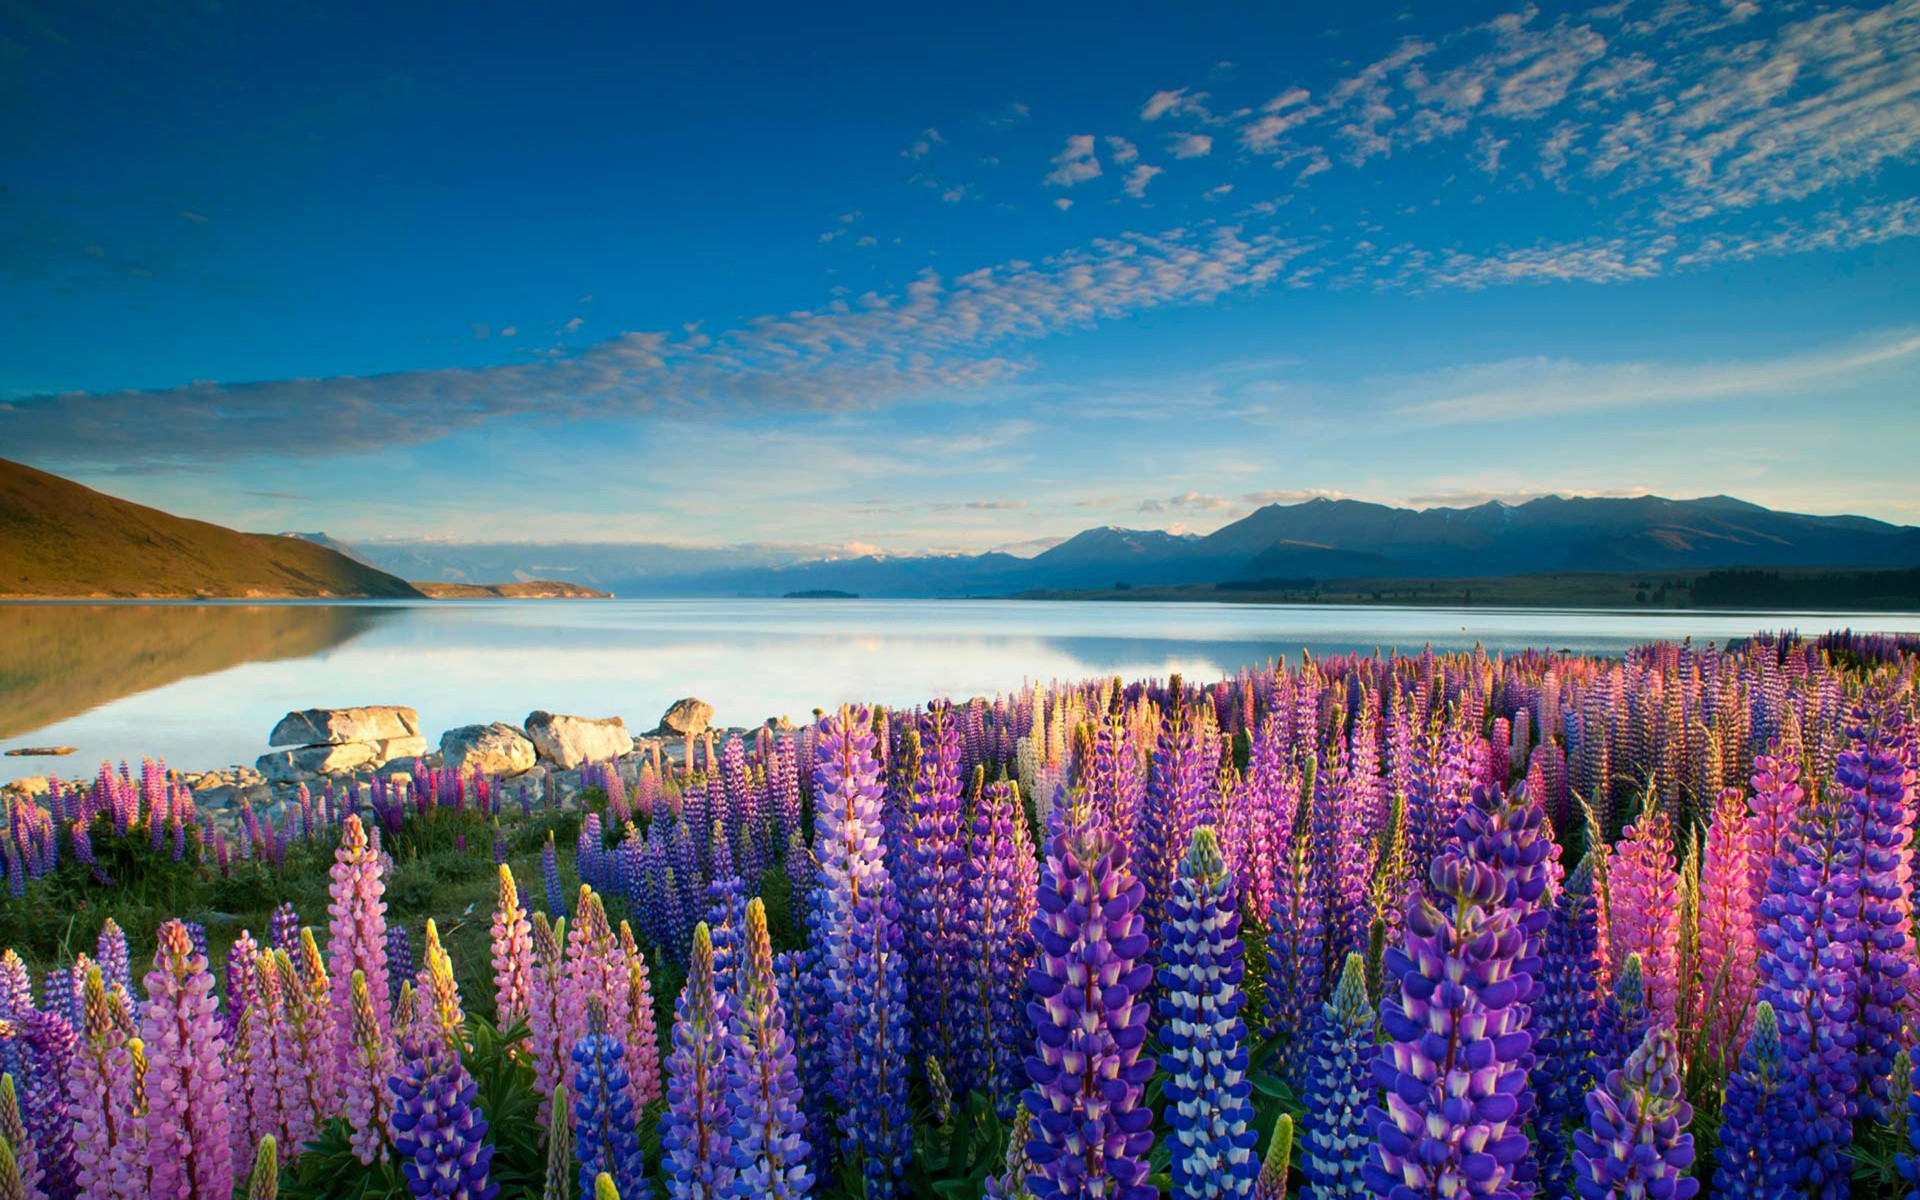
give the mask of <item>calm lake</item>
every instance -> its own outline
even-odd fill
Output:
[[[0,758],[0,781],[36,773],[89,773],[101,760],[163,755],[170,765],[198,769],[253,762],[282,713],[304,707],[397,702],[418,708],[430,744],[448,727],[500,719],[518,724],[533,709],[624,717],[635,731],[650,729],[673,699],[694,694],[713,703],[719,723],[742,726],[860,698],[894,705],[1007,691],[1033,680],[1184,673],[1191,679],[1212,679],[1283,654],[1484,646],[1491,652],[1545,647],[1611,655],[1651,639],[1722,641],[1766,629],[1920,630],[1914,614],[1712,613],[1065,602],[742,600],[65,604],[0,604],[0,746],[66,744],[79,750],[65,759]]]

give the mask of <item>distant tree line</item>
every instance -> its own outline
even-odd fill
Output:
[[[1696,607],[1741,607],[1907,609],[1920,607],[1920,568],[1893,570],[1842,571],[1804,574],[1752,569],[1724,569],[1710,571],[1695,578],[1691,596]]]

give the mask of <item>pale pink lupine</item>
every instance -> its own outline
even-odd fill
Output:
[[[386,946],[384,867],[357,814],[346,816],[331,873],[329,916],[329,973],[331,980],[334,1053],[337,1071],[348,1072],[360,1056],[351,982],[356,972],[365,976],[373,1024],[380,1043],[391,1043],[392,1033]],[[384,1075],[378,1085],[384,1091]]]
[[[1752,840],[1751,819],[1743,793],[1739,788],[1723,789],[1706,835],[1702,868],[1700,906],[1699,1048],[1714,1060],[1727,1063],[1745,1041],[1756,982],[1758,949],[1754,929],[1754,906],[1748,885],[1750,876],[1749,849]]]
[[[1642,963],[1649,1007],[1655,1027],[1675,1028],[1678,1004],[1678,961],[1680,930],[1680,884],[1666,818],[1660,812],[1650,812],[1628,827],[1621,841],[1611,849],[1607,874],[1609,938],[1613,969],[1617,975],[1629,954],[1639,954]]]
[[[1754,910],[1766,894],[1772,864],[1787,842],[1806,798],[1806,792],[1800,782],[1801,766],[1797,761],[1780,753],[1781,747],[1777,740],[1769,746],[1768,753],[1755,755],[1751,780],[1753,792],[1752,811],[1748,826],[1748,888]]]
[[[620,930],[620,948],[627,967],[627,981],[624,1010],[625,1020],[624,1033],[630,1097],[636,1113],[643,1111],[646,1105],[664,1094],[653,1000],[648,967],[634,940],[629,924],[623,921]]]
[[[550,1097],[554,1084],[562,1079],[571,1048],[564,1042],[565,1024],[565,963],[561,947],[565,934],[565,919],[560,919],[558,931],[549,924],[545,913],[536,913],[532,921],[529,1005],[529,1052],[533,1062],[536,1089],[543,1099]]]
[[[145,1128],[139,1104],[139,1082],[130,1041],[121,1025],[114,1020],[99,967],[89,965],[82,978],[83,1018],[68,1079],[69,1104],[74,1122],[74,1156],[81,1195],[91,1200],[139,1200],[146,1195],[148,1183],[145,1166]]]
[[[283,951],[275,952],[288,1001],[287,1012],[293,1052],[309,1121],[315,1130],[340,1112],[336,1065],[331,1044],[332,1028],[330,1013],[331,984],[325,963],[310,928],[301,930],[297,961]],[[288,1156],[299,1153],[297,1147],[281,1147]]]
[[[532,958],[531,924],[525,906],[521,903],[511,869],[504,863],[498,867],[498,897],[492,927],[492,959],[496,997],[497,1024],[503,1029],[526,1017],[530,1001]]]
[[[381,1027],[365,973],[356,969],[350,976],[349,989],[352,1030],[352,1059],[339,1073],[345,1114],[351,1130],[351,1145],[357,1157],[366,1165],[387,1158],[394,1101],[386,1083],[393,1074],[393,1045]]]
[[[580,886],[574,922],[567,932],[565,946],[565,975],[561,1009],[564,1047],[568,1050],[563,1062],[563,1080],[571,1094],[574,1090],[575,1067],[570,1050],[588,1031],[590,1005],[596,1003],[610,1022],[616,1023],[624,1010],[628,976],[601,900],[588,885]]]
[[[234,1184],[225,1041],[206,959],[195,952],[184,924],[174,919],[160,927],[155,969],[145,976],[147,1002],[141,1021],[148,1066],[146,1078],[148,1161],[151,1171],[151,1195],[157,1200],[230,1200]]]

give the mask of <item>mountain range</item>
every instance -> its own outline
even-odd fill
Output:
[[[1730,497],[1544,498],[1517,504],[1490,502],[1475,507],[1411,509],[1360,501],[1317,499],[1294,505],[1270,504],[1205,536],[1107,526],[1085,530],[1030,558],[1001,553],[833,556],[782,547],[700,548],[633,544],[369,542],[349,548],[367,562],[412,579],[551,578],[612,591],[622,596],[759,595],[836,591],[866,596],[990,596],[1033,592],[1275,580],[1458,579],[1577,571],[1681,574],[1730,567],[1807,568],[1883,568],[1920,566],[1920,529],[1856,516],[1820,516],[1778,511]]]

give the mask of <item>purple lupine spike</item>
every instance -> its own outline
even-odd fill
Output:
[[[1126,848],[1082,813],[1069,813],[1050,844],[1033,927],[1039,954],[1028,979],[1035,998],[1027,1009],[1036,1033],[1036,1053],[1026,1060],[1031,1086],[1024,1103],[1034,1115],[1028,1153],[1037,1170],[1031,1184],[1036,1197],[1110,1196],[1113,1200],[1154,1200],[1158,1190],[1148,1182],[1152,1112],[1142,1100],[1155,1064],[1141,1055],[1148,1017],[1143,995],[1150,980],[1149,942],[1140,913],[1145,888],[1132,876]]]
[[[1305,1084],[1307,1033],[1323,992],[1324,964],[1327,950],[1325,912],[1326,891],[1313,877],[1312,840],[1308,831],[1296,826],[1282,843],[1283,855],[1278,865],[1276,894],[1268,934],[1268,1025],[1282,1041],[1282,1072],[1297,1089]],[[1317,769],[1314,758],[1307,757],[1301,783],[1302,795],[1312,795]]]
[[[800,1200],[810,1194],[813,1179],[807,1164],[810,1156],[796,1070],[795,1041],[789,1034],[762,901],[756,896],[746,909],[745,942],[730,1022],[726,1056],[733,1158],[738,1196],[776,1200]]]
[[[1206,756],[1201,721],[1196,711],[1180,701],[1177,678],[1154,750],[1142,815],[1131,858],[1144,892],[1141,915],[1148,929],[1159,929],[1181,858],[1206,810],[1206,796],[1214,781],[1214,765]]]
[[[572,1110],[575,1159],[579,1163],[578,1180],[581,1196],[591,1196],[595,1180],[605,1174],[616,1185],[620,1196],[648,1200],[652,1191],[644,1175],[644,1161],[635,1128],[637,1116],[629,1099],[628,1077],[624,1066],[625,1048],[620,1038],[602,1029],[591,1029],[577,1041],[571,1053],[575,1068],[576,1092]],[[564,1127],[548,1131],[550,1139],[566,1136]]]
[[[1836,757],[1835,779],[1851,806],[1860,841],[1854,951],[1859,967],[1853,1020],[1857,1114],[1878,1121],[1886,1120],[1890,1102],[1889,1078],[1902,1027],[1901,1012],[1914,953],[1909,846],[1912,837],[1914,776],[1908,731],[1892,694],[1876,683],[1852,713],[1847,732],[1849,746]]]
[[[1244,966],[1234,883],[1211,825],[1196,828],[1169,899],[1161,940],[1160,1003],[1166,1049],[1160,1057],[1172,1135],[1172,1186],[1176,1197],[1245,1197],[1251,1192],[1259,1163],[1253,1154],[1259,1131],[1253,1128],[1246,1027],[1241,1015]]]
[[[705,923],[695,927],[688,978],[677,1005],[672,1037],[673,1049],[667,1060],[667,1109],[661,1120],[661,1143],[668,1195],[676,1200],[704,1200],[731,1195],[737,1173],[732,1148],[732,1117],[727,1086],[727,998],[715,992],[713,949]]]
[[[488,1123],[474,1103],[478,1088],[438,1032],[417,1024],[405,1037],[388,1087],[394,1098],[392,1121],[395,1146],[409,1193],[422,1200],[493,1200],[500,1188],[488,1180],[494,1147],[487,1142]]]
[[[1569,874],[1553,904],[1543,956],[1542,988],[1534,1013],[1536,1065],[1530,1077],[1537,1099],[1534,1123],[1539,1167],[1548,1197],[1567,1197],[1573,1188],[1571,1131],[1585,1117],[1584,1098],[1593,1085],[1594,1015],[1597,1000],[1598,930],[1591,856]]]
[[[96,944],[96,960],[102,971],[104,981],[110,987],[117,985],[131,993],[133,987],[130,954],[125,931],[110,917],[106,917]]]
[[[1365,1169],[1373,1154],[1370,1111],[1376,1105],[1373,1065],[1375,1054],[1375,1014],[1367,996],[1364,960],[1357,954],[1348,954],[1332,999],[1323,1005],[1314,1033],[1310,1079],[1304,1098],[1307,1110],[1304,1144],[1307,1150],[1306,1195],[1314,1200],[1362,1200],[1370,1195],[1364,1180]]]
[[[712,828],[713,872],[706,889],[705,919],[712,944],[716,990],[723,994],[731,994],[738,965],[740,941],[743,935],[747,889],[735,867],[735,858],[721,821],[716,817]]]
[[[283,902],[274,909],[270,917],[270,945],[272,949],[282,951],[292,956],[299,952],[301,920],[297,908],[290,902]]]
[[[1588,1095],[1589,1128],[1575,1132],[1578,1193],[1582,1200],[1611,1200],[1630,1197],[1660,1197],[1664,1200],[1689,1200],[1699,1192],[1699,1181],[1684,1174],[1694,1161],[1692,1135],[1685,1132],[1693,1111],[1682,1093],[1680,1056],[1671,1030],[1652,1030],[1623,1067],[1610,1072],[1604,1084]]]
[[[226,1042],[221,1031],[213,980],[203,951],[195,945],[185,924],[176,920],[161,926],[155,969],[147,974],[144,984],[148,999],[141,1022],[148,1063],[144,1078],[148,1107],[145,1123],[151,1174],[151,1195],[159,1200],[230,1196],[234,1185],[230,1115],[227,1102]]]
[[[558,919],[564,916],[566,911],[558,868],[558,861],[553,834],[549,831],[548,838],[542,849],[541,869],[549,919]]]
[[[416,974],[416,965],[409,932],[403,924],[395,923],[387,926],[385,934],[385,945],[390,998],[397,999],[399,989],[404,983],[412,981]]]
[[[921,756],[909,798],[907,848],[899,892],[904,898],[910,963],[909,986],[920,1058],[933,1057],[950,1077],[958,1075],[963,1001],[964,904],[961,885],[966,852],[961,837],[960,739],[951,707],[935,704],[919,721]]]
[[[1824,1200],[1844,1196],[1851,1173],[1852,1116],[1858,1079],[1852,1053],[1859,976],[1852,949],[1860,935],[1856,923],[1860,834],[1856,809],[1839,793],[1822,793],[1805,804],[1784,852],[1773,863],[1768,892],[1761,904],[1758,938],[1761,948],[1758,995],[1772,1005],[1779,1019],[1784,1053],[1804,1101],[1801,1124],[1805,1185]]]
[[[1716,1161],[1716,1194],[1748,1200],[1796,1200],[1804,1194],[1795,1183],[1800,1164],[1800,1110],[1783,1052],[1776,1015],[1770,1003],[1760,1001],[1751,1034],[1736,1071],[1728,1078],[1722,1108],[1721,1139]]]
[[[1515,969],[1527,955],[1526,934],[1506,901],[1508,882],[1495,867],[1470,859],[1458,843],[1431,868],[1431,885],[1447,899],[1444,911],[1424,897],[1416,897],[1406,917],[1403,946],[1388,950],[1383,964],[1391,982],[1380,1009],[1388,1041],[1375,1063],[1376,1081],[1384,1091],[1385,1107],[1372,1110],[1378,1149],[1365,1174],[1374,1194],[1396,1200],[1455,1194],[1515,1200],[1515,1176],[1529,1146],[1516,1118],[1532,1036],[1520,1027],[1532,981]]]
[[[1011,782],[1001,781],[985,786],[975,806],[966,873],[963,880],[966,964],[962,1005],[964,1065],[956,1086],[984,1091],[1004,1117],[1010,1117],[1018,1099],[1018,1081],[1025,1040],[1021,998],[1033,949],[1031,929],[1038,869],[1017,790]]]

